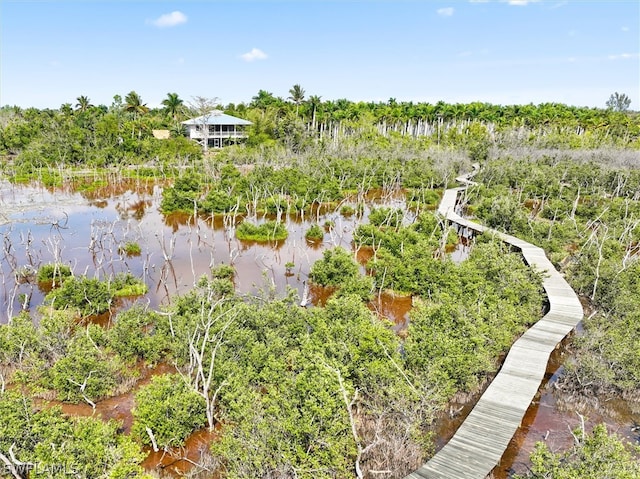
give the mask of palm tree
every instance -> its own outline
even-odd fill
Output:
[[[316,119],[316,113],[318,109],[321,104],[321,96],[315,95],[313,95],[309,97],[308,102],[312,110],[312,129],[315,129]]]
[[[88,97],[83,95],[78,97],[77,98],[76,109],[80,110],[81,112],[85,112],[92,106]]]
[[[167,114],[171,115],[174,120],[178,119],[177,118],[177,114],[182,110],[183,104],[183,100],[179,98],[178,93],[168,93],[167,98],[162,101],[162,103],[165,107]]]
[[[256,108],[265,109],[269,106],[276,105],[278,102],[278,98],[274,97],[272,93],[265,90],[259,90],[258,94],[252,98],[252,102],[250,104],[251,107]]]
[[[71,115],[73,111],[72,107],[70,103],[65,103],[61,105],[60,110],[61,113],[66,116]]]
[[[298,84],[296,84],[289,90],[290,96],[287,98],[291,100],[296,104],[296,115],[298,115],[299,105],[304,100],[305,92],[303,88]]]
[[[130,91],[125,98],[125,105],[124,107],[125,111],[132,112],[135,118],[140,114],[144,114],[148,112],[149,108],[144,104],[142,102],[140,95],[134,91]]]
[[[134,91],[130,91],[125,98],[124,110],[133,114],[134,121],[131,122],[132,126],[132,139],[134,136],[136,127],[140,127],[138,135],[140,138],[142,131],[140,123],[138,121],[139,115],[147,113],[150,109],[144,103],[143,105],[140,95]]]

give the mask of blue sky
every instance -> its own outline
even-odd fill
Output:
[[[557,102],[581,106],[603,107],[613,91],[625,93],[632,99],[631,109],[640,110],[640,4],[637,0],[615,1],[510,0],[470,1],[370,0],[351,1],[309,0],[287,1],[254,0],[96,1],[0,0],[0,104],[57,108],[66,101],[75,105],[77,96],[87,95],[94,104],[111,104],[114,95],[136,90],[148,106],[158,106],[168,92],[175,92],[187,101],[194,96],[218,97],[223,104],[249,101],[261,88],[285,99],[293,84],[300,84],[308,95],[319,95],[324,100],[385,101],[392,97],[399,101],[458,102],[480,101],[501,104]]]

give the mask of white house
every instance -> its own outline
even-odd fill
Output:
[[[252,124],[252,122],[225,114],[219,110],[214,110],[208,114],[181,122],[187,128],[187,134],[189,138],[196,141],[202,145],[205,150],[209,148],[218,148],[235,143],[240,139],[248,138],[244,128]]]

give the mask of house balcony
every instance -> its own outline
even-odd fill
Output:
[[[190,139],[202,139],[206,138],[210,139],[215,138],[246,138],[248,134],[244,131],[240,130],[234,131],[219,131],[209,132],[205,134],[201,131],[190,131]]]

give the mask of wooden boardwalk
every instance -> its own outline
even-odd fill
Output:
[[[548,259],[542,249],[515,237],[498,232],[460,217],[456,212],[456,201],[459,194],[465,187],[446,190],[438,210],[449,221],[478,232],[491,231],[499,238],[519,249],[528,265],[545,273],[543,284],[549,303],[549,312],[521,336],[512,346],[499,372],[450,441],[424,465],[406,477],[406,479],[426,478],[431,479],[484,479],[498,463],[521,422],[542,381],[550,355],[557,345],[577,324],[583,318],[583,310],[576,294]],[[470,174],[456,179],[461,183],[471,185]]]

